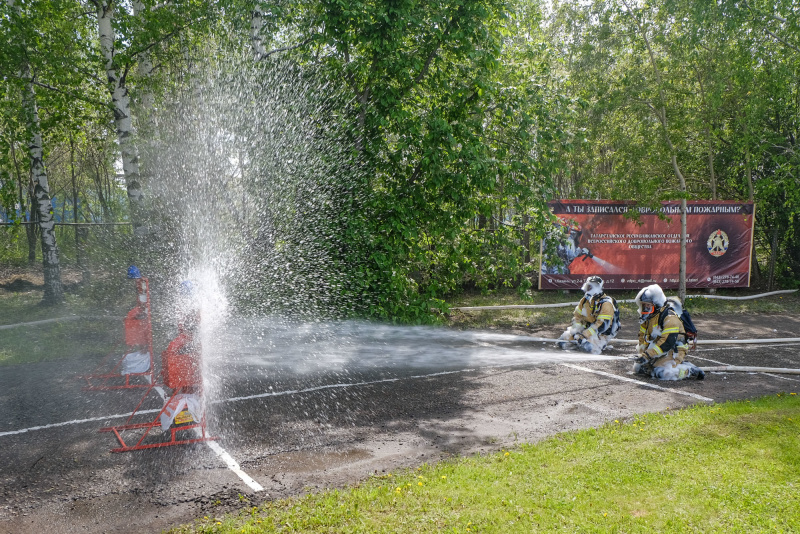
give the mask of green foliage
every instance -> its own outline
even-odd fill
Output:
[[[550,27],[554,40],[568,51],[569,62],[564,64],[563,76],[571,82],[564,87],[569,95],[585,104],[575,122],[586,139],[570,157],[570,176],[563,179],[562,196],[632,199],[645,203],[681,197],[665,139],[674,144],[677,163],[686,179],[688,199],[754,200],[756,204],[756,258],[769,269],[774,269],[774,280],[755,279],[755,284],[797,287],[797,255],[798,169],[796,142],[798,131],[798,21],[795,7],[789,2],[747,4],[746,8],[734,3],[713,4],[674,0],[640,5],[622,1],[585,4],[559,3]],[[660,124],[658,112],[662,105],[666,112],[667,130]]]
[[[546,93],[528,76],[505,69],[502,63],[511,7],[503,1],[381,4],[336,1],[321,3],[315,15],[323,30],[324,54],[317,59],[335,76],[345,80],[355,102],[354,148],[368,176],[362,183],[364,201],[358,207],[361,216],[353,220],[350,244],[366,294],[372,294],[366,314],[417,323],[431,320],[430,308],[443,309],[442,297],[467,285],[486,288],[511,283],[524,290],[531,284],[523,274],[531,272],[530,243],[535,244],[546,219],[543,207],[549,195],[553,158],[552,121],[545,106]]]
[[[615,1],[543,3],[538,0],[376,2],[369,0],[244,0],[169,2],[145,0],[134,10],[114,1],[115,68],[125,74],[138,130],[145,196],[160,184],[148,183],[155,157],[148,147],[163,135],[158,115],[193,91],[207,65],[222,69],[245,56],[262,65],[293,63],[310,77],[327,80],[331,93],[349,96],[329,109],[326,126],[334,121],[353,173],[338,186],[337,198],[347,210],[329,224],[337,233],[326,246],[336,268],[354,275],[344,298],[361,303],[356,313],[405,322],[435,322],[448,297],[465,289],[488,292],[508,286],[523,294],[535,281],[539,240],[549,224],[545,202],[552,198],[632,199],[650,205],[669,198],[755,200],[756,286],[798,287],[800,276],[799,106],[800,26],[793,0],[718,3],[666,0],[645,4]],[[56,198],[79,198],[79,220],[122,221],[127,217],[124,193],[114,175],[117,147],[103,59],[97,42],[96,13],[74,0],[0,3],[0,50],[0,176],[3,204],[27,203],[26,111],[21,96],[28,82],[34,82],[44,135],[48,173]],[[26,250],[18,236],[4,257],[21,262]],[[256,12],[265,57],[255,58],[253,27]],[[676,165],[687,182],[683,193],[676,177]],[[148,61],[158,68],[140,70]],[[27,63],[32,79],[22,76]],[[151,218],[161,216],[154,203]]]
[[[5,214],[6,217],[0,217],[0,222],[12,222],[18,220],[14,217],[15,209],[15,204],[17,199],[15,182],[7,178],[4,180],[0,180],[0,213]]]

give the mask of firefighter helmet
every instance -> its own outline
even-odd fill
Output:
[[[653,284],[642,289],[637,295],[635,299],[639,312],[640,319],[640,323],[644,323],[660,310],[666,303],[666,297],[661,287],[657,284]]]
[[[603,290],[603,279],[596,275],[594,275],[587,278],[581,289],[584,293],[584,295],[587,300],[591,300],[593,297],[602,295],[604,291]]]

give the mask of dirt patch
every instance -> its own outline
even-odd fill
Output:
[[[44,286],[44,281],[41,267],[24,267],[0,266],[0,290],[15,292],[42,291]],[[70,290],[79,285],[82,279],[80,271],[70,268],[61,268],[61,279],[64,286],[65,290]]]

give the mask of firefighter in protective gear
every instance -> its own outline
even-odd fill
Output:
[[[590,276],[582,286],[584,295],[574,310],[572,323],[559,338],[557,346],[562,349],[577,347],[592,354],[600,354],[608,345],[609,340],[616,336],[619,325],[619,312],[614,299],[604,293],[603,286],[603,280],[598,276]]]
[[[701,380],[706,376],[700,368],[685,360],[688,348],[684,326],[674,308],[674,302],[669,302],[660,286],[655,284],[644,288],[638,294],[635,300],[639,311],[640,321],[638,352],[633,372],[647,375],[653,378],[676,381],[691,377]]]

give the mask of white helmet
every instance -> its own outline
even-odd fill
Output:
[[[584,293],[584,295],[587,300],[591,300],[593,297],[598,296],[603,294],[603,287],[604,281],[598,276],[594,275],[587,278],[581,289]]]
[[[669,297],[666,302],[675,312],[680,318],[683,312],[683,305],[678,297]]]
[[[653,284],[642,289],[637,295],[635,299],[639,312],[640,318],[640,323],[644,323],[666,304],[666,297],[663,291],[659,285]]]

